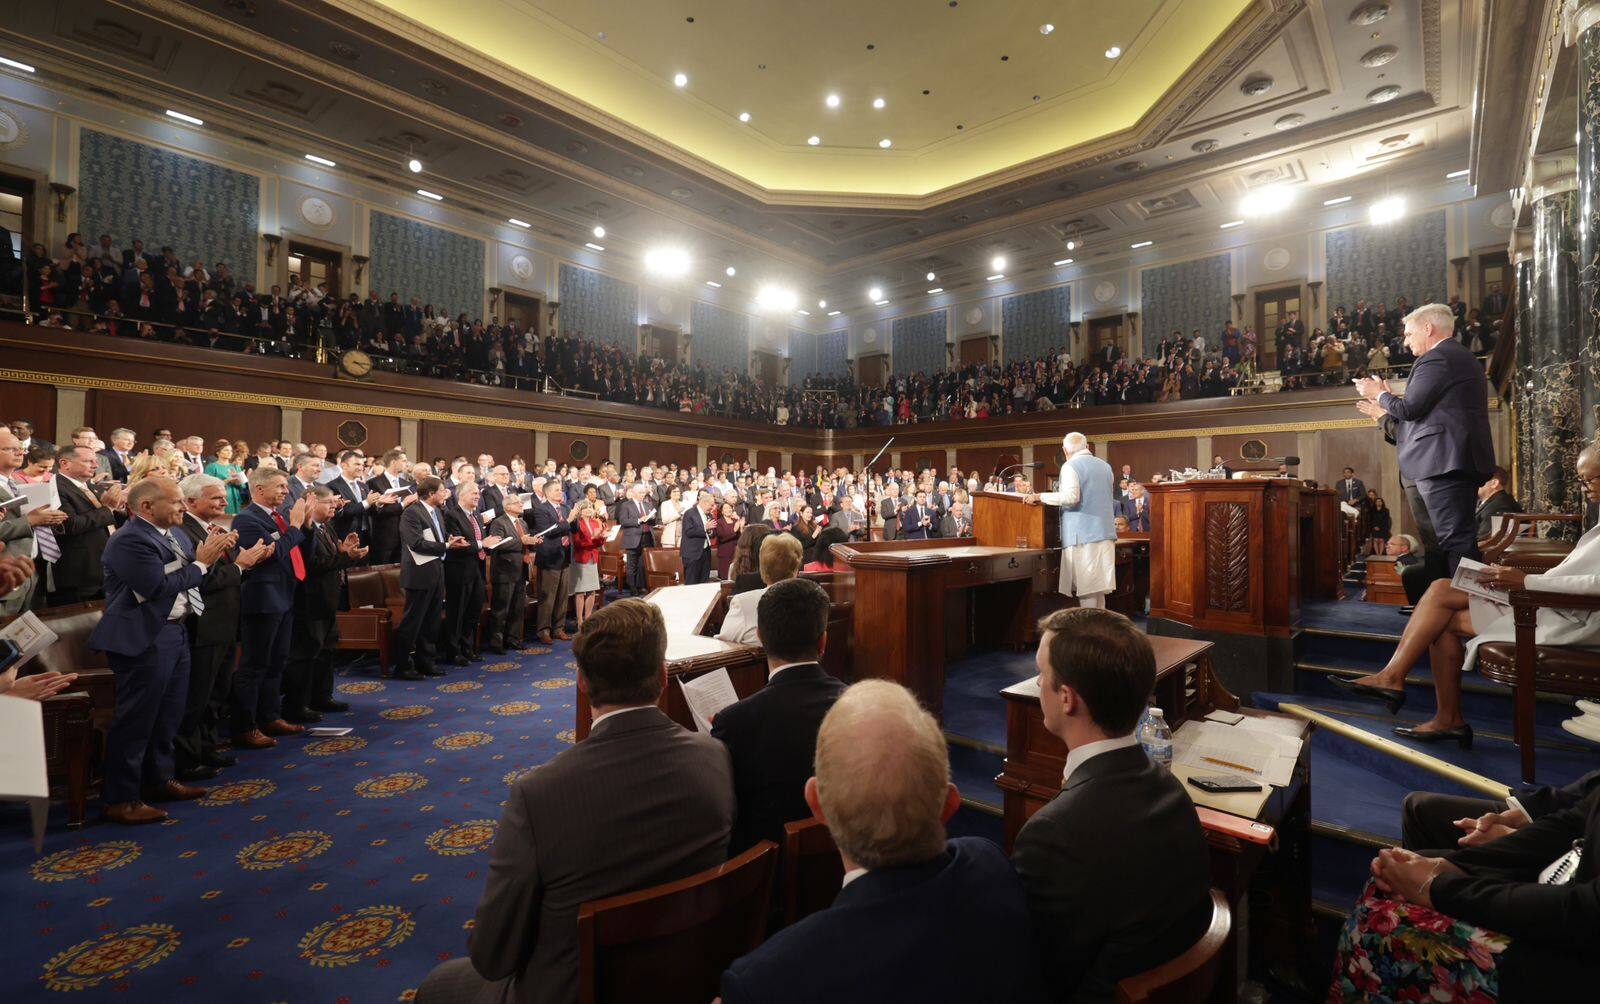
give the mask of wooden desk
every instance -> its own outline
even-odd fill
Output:
[[[1335,600],[1343,598],[1343,573],[1345,564],[1342,560],[1340,545],[1344,535],[1338,492],[1332,488],[1302,488],[1300,492],[1300,546],[1302,574],[1301,595],[1307,599]]]
[[[1261,795],[1209,794],[1184,785],[1195,805],[1275,827],[1276,847],[1248,842],[1209,825],[1206,812],[1200,812],[1211,853],[1214,884],[1225,892],[1238,917],[1250,917],[1238,909],[1265,862],[1270,862],[1265,915],[1248,924],[1250,946],[1257,957],[1296,962],[1310,959],[1316,942],[1311,910],[1309,855],[1310,793],[1310,723],[1300,722],[1301,752],[1291,785]],[[1068,748],[1044,727],[1035,677],[1003,689],[1007,719],[1007,753],[1002,772],[994,781],[1004,794],[1004,844],[1008,855],[1026,819],[1059,793]],[[1210,668],[1210,641],[1151,636],[1158,670],[1154,699],[1173,728],[1218,708],[1256,717],[1273,713],[1239,707],[1238,700],[1221,685]],[[1234,1000],[1233,987],[1249,957],[1231,940],[1215,1000]]]
[[[1400,566],[1393,555],[1371,555],[1366,558],[1366,587],[1364,598],[1367,602],[1402,606],[1408,603],[1400,575]]]

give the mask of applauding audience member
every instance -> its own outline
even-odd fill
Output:
[[[284,718],[299,725],[320,722],[322,714],[348,711],[348,704],[333,698],[333,646],[338,642],[337,613],[346,569],[367,553],[355,531],[348,531],[342,540],[336,540],[330,529],[338,494],[326,484],[317,484],[306,490],[302,500],[306,506],[304,537],[300,545],[306,573],[295,592],[291,648],[283,685],[285,700]]]
[[[446,536],[441,509],[448,497],[448,490],[438,478],[425,475],[416,482],[417,502],[405,508],[400,520],[400,583],[405,594],[403,615],[394,640],[397,656],[396,679],[413,680],[446,675],[436,666],[436,643],[442,619],[445,579],[442,559],[450,546],[466,543],[462,538]]]
[[[234,517],[233,526],[244,549],[266,540],[274,544],[272,555],[245,573],[241,587],[241,661],[234,678],[232,710],[233,745],[235,749],[262,749],[276,746],[276,737],[301,734],[304,727],[284,720],[281,711],[281,688],[293,634],[293,606],[298,585],[306,579],[306,567],[301,547],[307,504],[297,500],[285,515],[280,510],[288,494],[288,476],[276,467],[258,466],[248,477],[253,502]]]

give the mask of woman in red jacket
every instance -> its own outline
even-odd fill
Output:
[[[734,551],[745,524],[744,520],[738,516],[732,503],[724,502],[719,506],[718,516],[712,529],[712,536],[715,546],[715,556],[718,581],[728,579]]]
[[[600,594],[601,584],[598,565],[600,553],[605,542],[605,522],[602,516],[603,506],[598,502],[596,488],[592,485],[586,489],[586,498],[577,505],[578,522],[573,542],[573,582],[572,586],[577,623],[580,631],[584,622],[594,611]]]

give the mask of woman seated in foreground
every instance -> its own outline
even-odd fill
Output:
[[[1437,704],[1433,717],[1415,726],[1396,727],[1393,732],[1403,738],[1426,742],[1455,741],[1465,750],[1471,747],[1474,732],[1461,713],[1461,672],[1471,668],[1478,646],[1486,641],[1514,641],[1515,631],[1510,606],[1472,597],[1443,580],[1434,582],[1418,603],[1389,662],[1380,672],[1353,680],[1333,679],[1334,684],[1352,695],[1385,702],[1394,714],[1406,703],[1405,679],[1424,653],[1428,654]],[[1504,590],[1530,589],[1589,594],[1600,594],[1600,528],[1586,532],[1567,557],[1548,572],[1532,574],[1506,566],[1490,566],[1483,575],[1483,583]],[[1600,613],[1546,608],[1538,611],[1536,640],[1539,645],[1588,646],[1600,644]],[[1600,502],[1600,444],[1591,444],[1577,458],[1576,469],[1590,504]]]
[[[744,592],[737,592],[730,598],[728,611],[717,637],[722,640],[749,645],[760,644],[756,633],[758,605],[767,588],[778,582],[795,578],[802,565],[803,549],[799,541],[786,533],[774,534],[768,531],[757,542],[760,580],[765,584],[760,588]],[[745,530],[758,529],[767,530],[763,525]]]

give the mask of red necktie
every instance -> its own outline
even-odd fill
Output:
[[[290,558],[294,577],[297,582],[303,582],[306,577],[306,572],[303,557],[298,546],[290,549]],[[274,510],[272,516],[280,534],[287,534],[289,527],[281,514]]]
[[[479,545],[477,555],[480,561],[486,559],[486,552],[482,546],[482,533],[475,513],[469,513],[468,518],[473,530],[475,540]]]

